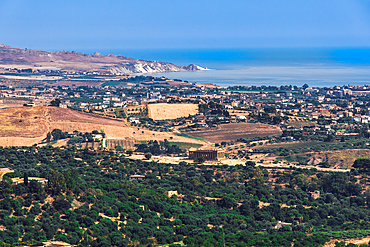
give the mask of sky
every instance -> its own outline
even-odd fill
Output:
[[[135,0],[90,0],[86,1],[66,0],[61,1],[29,0],[0,0],[0,43],[22,48],[50,50],[113,49],[191,49],[208,48],[212,49],[223,48],[308,47],[370,47],[370,0],[306,0],[302,1],[292,0],[212,0],[208,1],[202,0]]]

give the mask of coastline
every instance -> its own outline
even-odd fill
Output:
[[[159,73],[151,73],[145,75],[159,76],[163,76],[170,79],[179,79],[195,83],[215,84],[222,87],[242,85],[243,86],[293,85],[300,86],[307,84],[311,86],[322,86],[365,85],[370,83],[370,49],[366,48],[281,48],[237,49],[156,49],[118,50],[102,50],[101,53],[106,54],[122,54],[126,56],[144,60],[161,61],[182,65],[183,64],[193,64],[208,69],[196,71],[183,71]]]

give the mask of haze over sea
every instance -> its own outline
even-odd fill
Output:
[[[213,50],[209,49],[175,50],[103,50],[98,52],[105,54],[120,54],[128,57],[153,61],[171,62],[180,65],[186,65],[193,63],[202,67],[206,67],[210,69],[205,71],[160,73],[152,74],[154,76],[164,76],[171,79],[179,79],[192,82],[207,83],[211,83],[226,87],[238,85],[249,86],[253,85],[257,86],[264,85],[294,85],[301,86],[306,83],[310,86],[328,87],[332,86],[355,85],[370,85],[370,48],[265,48],[263,49],[219,49]],[[90,50],[81,52],[91,53],[95,52]]]

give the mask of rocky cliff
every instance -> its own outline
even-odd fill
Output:
[[[167,72],[186,71],[190,71],[203,70],[205,69],[201,67],[193,64],[191,64],[187,66],[179,66],[174,64],[161,62],[152,62],[148,61],[136,60],[135,62],[124,64],[120,64],[110,68],[110,72],[114,74],[122,74],[145,73],[152,73]]]
[[[16,48],[5,45],[0,45],[0,66],[11,67],[46,69],[86,72],[92,72],[114,74],[125,74],[148,73],[170,72],[179,71],[188,71],[203,70],[205,69],[191,63],[189,66],[179,66],[171,63],[146,61],[125,57],[121,55],[103,55],[97,52],[91,55],[77,52],[60,51],[54,52],[35,50]]]

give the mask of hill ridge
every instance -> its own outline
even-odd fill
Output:
[[[0,47],[0,65],[14,65],[15,67],[18,65],[30,65],[30,67],[41,68],[79,72],[93,72],[107,74],[113,74],[124,75],[140,73],[156,73],[163,72],[186,71],[205,70],[203,68],[193,64],[186,66],[179,66],[172,63],[153,61],[142,60],[126,57],[122,55],[112,55],[114,54],[103,55],[98,52],[91,54],[82,53],[74,51],[67,51],[63,50],[54,52],[39,50],[17,48],[2,44]]]

